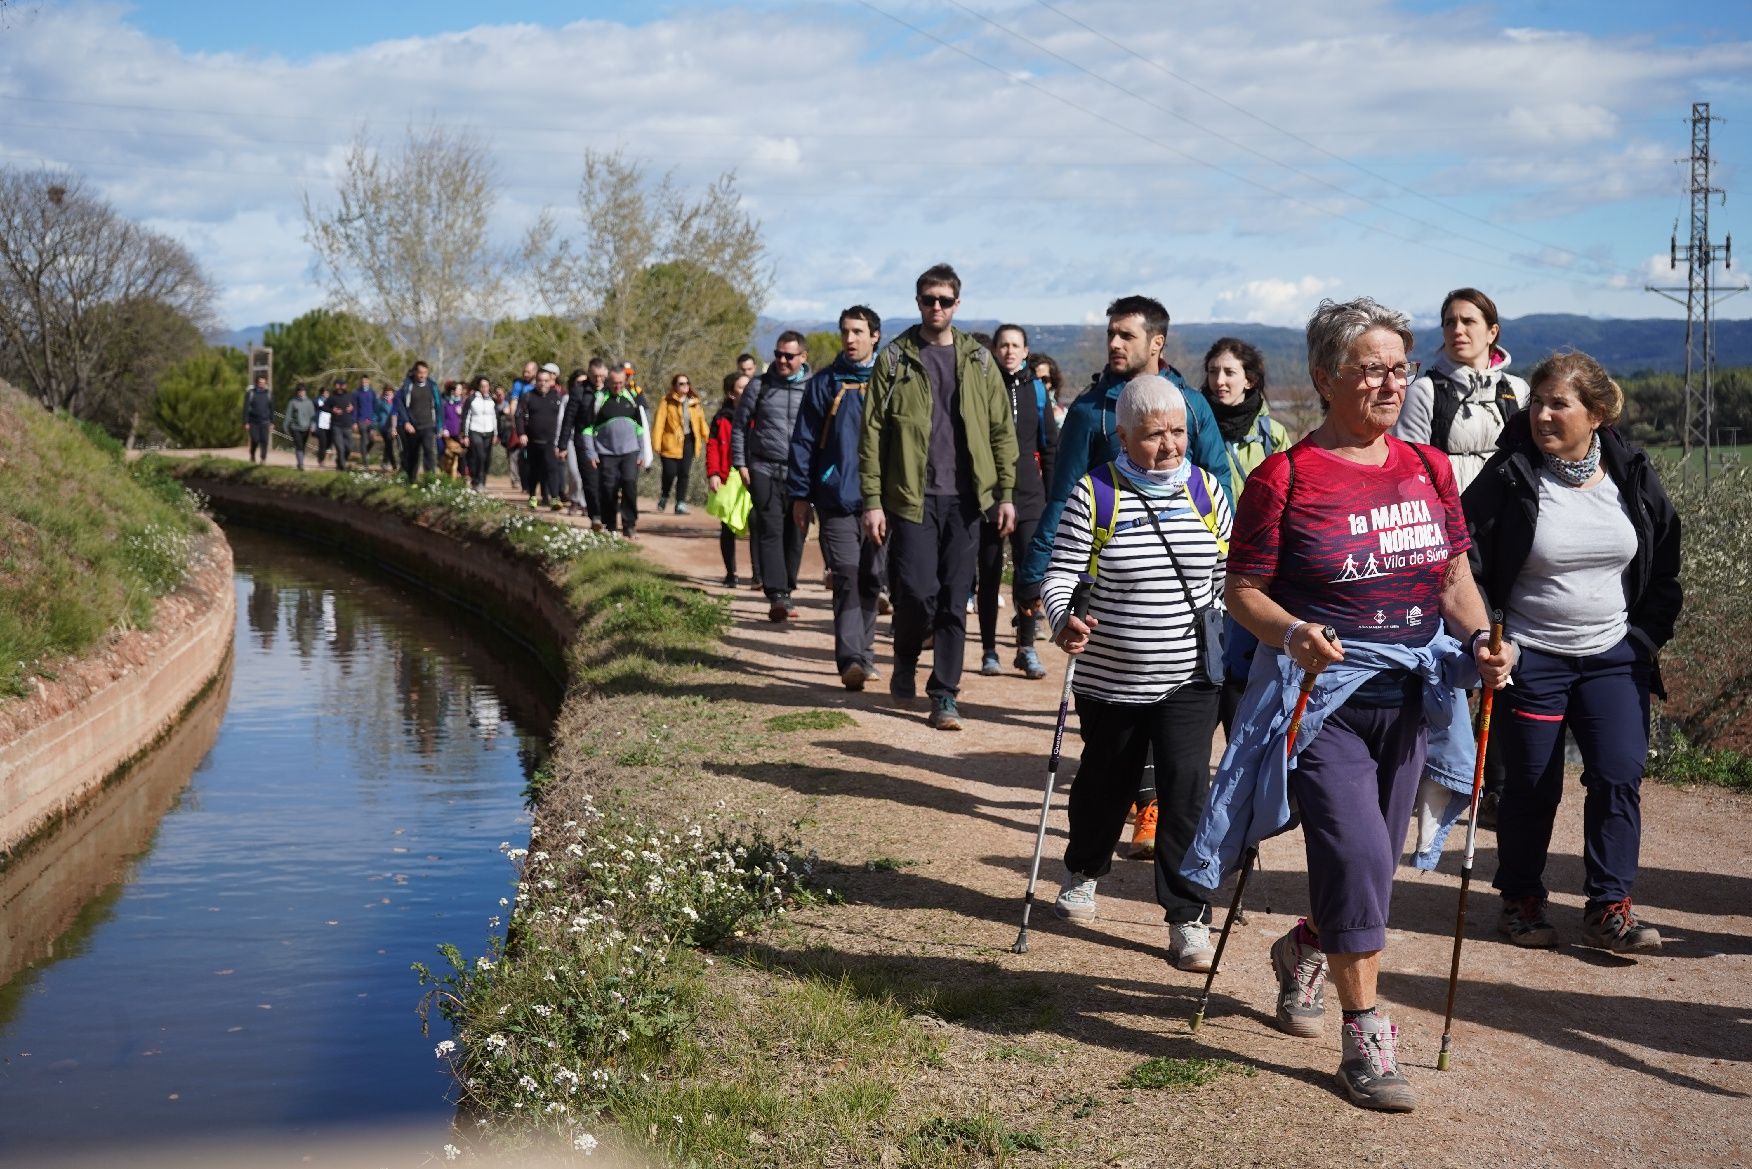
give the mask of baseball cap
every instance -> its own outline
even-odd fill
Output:
[[[544,364],[540,367],[542,372],[546,372],[553,375],[558,376],[561,372],[559,367],[554,363],[550,362]]]

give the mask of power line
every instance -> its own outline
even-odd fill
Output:
[[[1635,273],[1538,238],[1474,214],[1401,183],[1319,145],[1300,134],[1280,126],[1140,53],[1045,0],[1034,0],[1037,4],[1174,80],[1258,123],[1376,181],[1383,183],[1441,209],[1540,247],[1569,256],[1614,275],[1627,276]]]

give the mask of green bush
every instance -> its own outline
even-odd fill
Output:
[[[242,408],[248,373],[246,356],[230,348],[210,348],[170,367],[160,379],[153,409],[155,421],[174,445],[181,447],[229,447],[239,445],[243,436]]]

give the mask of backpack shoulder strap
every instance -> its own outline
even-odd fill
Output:
[[[1089,499],[1093,537],[1087,571],[1091,578],[1097,577],[1099,556],[1106,543],[1111,539],[1117,518],[1118,503],[1113,464],[1107,463],[1094,469],[1084,477],[1083,483]]]
[[[1268,413],[1262,409],[1256,416],[1256,431],[1260,442],[1263,448],[1263,457],[1269,457],[1274,451],[1271,427],[1271,419]]]
[[[1044,383],[1040,378],[1034,378],[1035,397],[1037,410],[1038,450],[1044,451],[1048,445],[1047,422],[1047,395]]]
[[[1228,551],[1228,542],[1222,538],[1217,521],[1209,472],[1196,466],[1186,482],[1185,491],[1195,512],[1216,541],[1220,553],[1226,556]]]
[[[820,429],[815,447],[818,452],[824,449],[830,430],[847,390],[852,383],[841,382],[839,388],[833,398]]]

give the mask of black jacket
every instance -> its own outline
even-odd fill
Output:
[[[1652,655],[1672,637],[1682,605],[1680,575],[1681,523],[1645,451],[1624,441],[1612,427],[1601,427],[1601,466],[1619,489],[1636,535],[1637,549],[1623,576],[1630,631]],[[1498,440],[1498,448],[1461,499],[1472,542],[1470,558],[1489,607],[1503,608],[1530,551],[1537,519],[1538,474],[1543,458],[1532,438],[1530,415],[1524,411],[1510,419]],[[1654,692],[1665,698],[1657,669]]]
[[[1017,437],[1018,454],[1013,502],[1019,524],[1037,521],[1045,508],[1047,493],[1047,484],[1051,483],[1058,435],[1058,425],[1052,411],[1051,399],[1026,363],[1021,370],[1003,377],[1011,402]],[[1044,399],[1044,414],[1041,408]]]
[[[580,381],[567,390],[563,431],[567,435],[581,460],[585,458],[583,438],[586,432],[595,426],[595,402],[596,392],[588,381]]]
[[[556,389],[545,393],[531,390],[519,397],[516,417],[517,431],[528,438],[530,443],[564,449],[571,435],[565,430],[567,395]]]

